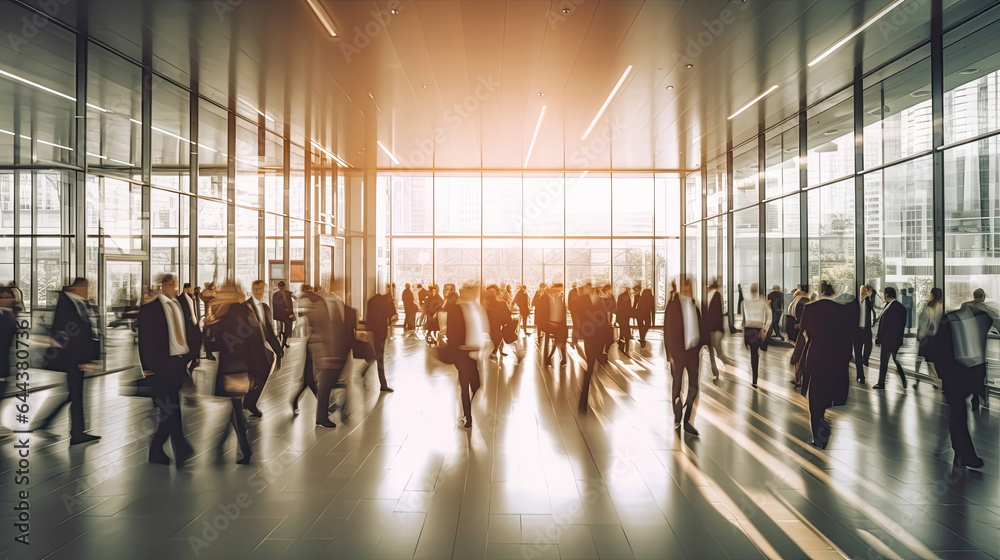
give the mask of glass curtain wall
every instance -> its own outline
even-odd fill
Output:
[[[472,280],[483,284],[526,285],[532,294],[540,283],[580,283],[611,284],[616,293],[637,284],[652,289],[662,311],[669,279],[679,273],[680,216],[679,207],[681,180],[678,174],[624,173],[411,173],[395,172],[382,175],[390,196],[390,277],[400,291],[404,284],[459,284]]]
[[[308,212],[305,203],[305,148],[284,136],[285,125],[269,115],[255,121],[197,95],[187,88],[91,41],[78,45],[76,33],[58,25],[38,25],[32,40],[0,44],[0,237],[0,284],[16,283],[23,291],[23,306],[34,330],[46,332],[60,289],[76,276],[87,277],[93,314],[107,336],[103,341],[106,356],[116,355],[105,367],[125,367],[135,364],[130,313],[141,303],[143,290],[159,272],[174,272],[181,283],[200,284],[234,278],[249,292],[251,280],[288,278],[287,257],[302,259],[305,238],[318,233],[343,236],[343,192],[340,172],[331,161],[323,169],[324,206]],[[22,21],[41,17],[16,3],[0,0],[0,33],[20,38]],[[76,77],[77,60],[86,56],[87,76]],[[142,104],[149,103],[151,122],[143,122]],[[300,283],[312,271],[301,262]],[[285,242],[287,231],[294,231],[290,251]]]

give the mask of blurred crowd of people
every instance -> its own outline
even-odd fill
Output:
[[[915,315],[912,291],[859,285],[857,298],[835,292],[833,285],[823,281],[813,294],[803,285],[792,291],[789,302],[778,285],[765,296],[754,283],[747,298],[739,285],[736,313],[743,321],[737,330],[716,281],[710,281],[700,305],[689,276],[672,281],[663,310],[663,344],[669,374],[674,428],[697,437],[695,424],[703,347],[714,379],[723,371],[739,375],[734,358],[723,348],[726,331],[740,335],[749,355],[751,386],[758,387],[761,352],[773,344],[794,345],[790,360],[794,376],[790,381],[808,402],[813,446],[826,448],[831,432],[826,410],[847,403],[852,373],[856,384],[866,384],[870,355],[879,347],[879,376],[872,389],[885,390],[891,363],[905,391],[909,383],[898,356],[908,332],[916,325],[916,375],[924,364],[940,379],[948,407],[955,467],[982,467],[968,431],[968,405],[988,407],[986,348],[987,333],[999,324],[1000,316],[982,289],[975,290],[972,300],[945,314],[941,289],[931,288],[929,299]],[[336,428],[331,415],[339,409],[344,420],[351,408],[345,397],[338,402],[330,395],[348,385],[351,362],[377,365],[380,392],[391,393],[385,369],[385,348],[399,319],[395,284],[388,284],[370,298],[361,312],[346,304],[339,286],[302,286],[299,295],[293,295],[282,280],[268,298],[265,281],[253,281],[249,298],[236,283],[179,286],[172,274],[161,274],[145,292],[137,318],[138,351],[143,375],[130,386],[130,394],[152,398],[156,425],[149,452],[150,463],[184,465],[194,452],[184,433],[180,403],[196,392],[194,371],[206,361],[215,362],[210,394],[229,401],[229,424],[236,435],[240,464],[248,464],[253,453],[247,436],[248,418],[263,417],[258,403],[271,375],[279,369],[293,333],[305,346],[299,387],[289,403],[293,415],[298,414],[300,397],[308,390],[316,396],[316,427]],[[646,349],[657,306],[652,290],[637,283],[614,294],[610,285],[580,281],[566,292],[562,283],[540,284],[530,295],[527,286],[462,284],[404,285],[400,295],[403,338],[423,339],[437,358],[456,368],[462,411],[460,426],[472,427],[472,401],[482,383],[481,370],[488,359],[501,364],[509,349],[520,362],[532,341],[537,342],[541,368],[564,368],[569,361],[568,344],[582,360],[579,411],[586,412],[596,364],[608,364],[610,351],[617,346],[617,358],[628,359],[636,349]],[[59,293],[43,368],[65,373],[68,397],[37,413],[33,429],[46,431],[63,407],[70,407],[70,445],[96,441],[100,436],[85,431],[84,373],[97,367],[101,344],[87,305],[88,281],[79,277]],[[0,288],[0,345],[10,354],[21,299],[17,288]],[[230,431],[228,424],[217,445],[221,454]],[[10,376],[10,369],[0,380],[0,390]],[[169,440],[173,460],[164,447]]]

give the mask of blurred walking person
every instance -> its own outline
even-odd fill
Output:
[[[513,299],[513,303],[517,308],[520,319],[521,328],[525,336],[529,336],[528,327],[528,318],[531,310],[525,286],[520,284],[516,293]]]
[[[568,360],[566,345],[568,336],[567,319],[567,313],[563,291],[563,284],[555,283],[548,291],[548,317],[547,328],[549,328],[547,342],[553,343],[545,354],[544,366],[552,366],[555,352],[558,348],[560,355],[560,367],[565,367]]]
[[[404,287],[401,297],[404,309],[404,335],[413,333],[416,328],[416,316],[418,308],[414,295],[408,282]]]
[[[790,362],[800,367],[802,374],[801,394],[808,399],[812,438],[811,445],[824,450],[828,444],[831,433],[830,423],[824,417],[828,407],[846,405],[849,388],[849,364],[852,347],[852,331],[857,319],[858,306],[842,304],[834,300],[835,294],[832,285],[825,281],[821,283],[819,299],[805,305],[799,325],[800,333]]]
[[[898,359],[897,354],[903,342],[906,322],[906,311],[901,302],[897,301],[895,287],[886,287],[883,291],[886,304],[879,320],[878,330],[875,342],[880,349],[879,381],[872,389],[884,390],[890,358],[894,363],[902,384],[903,388],[907,389],[907,381],[902,367]]]
[[[671,281],[671,290],[664,314],[664,346],[672,377],[672,388],[671,399],[675,430],[683,430],[694,437],[700,435],[693,423],[699,396],[699,382],[700,350],[705,344],[698,306],[693,296],[691,278],[683,274],[678,281]],[[687,379],[687,393],[683,400],[681,395],[685,371]]]
[[[706,300],[703,304],[702,315],[702,326],[708,338],[704,341],[709,353],[709,358],[714,379],[719,377],[719,370],[717,364],[717,358],[722,361],[724,365],[732,365],[731,359],[726,356],[722,346],[722,341],[724,333],[722,303],[722,295],[718,289],[718,281],[713,279],[709,285]]]
[[[784,296],[779,285],[774,285],[771,292],[767,295],[767,299],[771,313],[770,327],[765,337],[773,336],[783,341],[784,339],[781,333],[780,324],[781,326],[781,317],[784,307]]]
[[[84,372],[97,370],[96,361],[99,357],[99,345],[90,316],[87,299],[89,282],[84,278],[77,278],[69,285],[64,287],[58,298],[51,328],[51,337],[57,345],[45,352],[45,368],[65,373],[68,392],[67,399],[53,408],[33,429],[45,431],[65,405],[70,405],[70,445],[85,443],[97,440],[101,437],[85,432],[84,401]]]
[[[251,378],[251,386],[242,405],[254,416],[260,418],[262,414],[257,405],[267,380],[272,370],[280,368],[283,355],[283,346],[279,341],[273,329],[273,315],[268,305],[264,303],[266,283],[262,280],[254,280],[251,286],[253,295],[243,303],[253,312],[255,318],[260,326],[267,350],[266,354],[269,360],[266,364],[261,364],[260,372],[264,375]]]
[[[599,297],[592,289],[591,283],[587,282],[580,288],[576,302],[579,321],[580,335],[584,343],[584,354],[586,367],[582,381],[582,388],[578,408],[579,412],[586,412],[588,405],[589,394],[592,378],[596,364],[601,357],[607,334],[607,328],[610,324]]]
[[[618,341],[619,350],[627,357],[629,356],[629,345],[632,339],[631,324],[631,320],[635,313],[635,303],[631,288],[625,287],[618,297],[616,309],[616,322],[619,328]]]
[[[504,344],[504,332],[508,325],[512,320],[511,311],[504,299],[501,291],[498,286],[494,285],[487,286],[487,299],[484,304],[489,324],[489,334],[493,345],[493,349],[489,357],[493,359],[499,356],[502,357],[507,355],[503,348]]]
[[[545,315],[540,314],[538,307],[541,299],[545,296],[547,288],[546,283],[540,283],[537,290],[533,294],[530,305],[534,310],[535,315],[534,322],[538,339],[541,341],[543,337],[542,325],[547,321],[547,311]]]
[[[393,388],[389,388],[386,377],[384,355],[386,342],[392,318],[395,314],[395,305],[388,293],[376,293],[368,300],[366,308],[366,318],[365,325],[367,330],[372,333],[373,343],[381,392],[393,392]]]
[[[867,285],[861,285],[859,289],[859,296],[857,305],[859,309],[859,317],[856,327],[853,331],[853,345],[856,374],[856,381],[862,384],[866,382],[865,368],[868,367],[870,355],[872,353],[873,327],[876,320],[873,299],[874,289]]]
[[[278,290],[272,295],[272,307],[274,319],[279,323],[280,346],[283,348],[289,348],[288,339],[291,334],[295,320],[294,297],[291,292],[287,289],[285,281],[282,280],[277,283]]]
[[[647,288],[643,290],[641,283],[637,283],[635,287],[635,293],[637,297],[635,307],[635,311],[640,339],[640,347],[645,348],[647,343],[646,336],[651,327],[654,323],[655,305],[654,297],[651,289]]]
[[[455,366],[458,372],[459,390],[463,415],[459,422],[461,427],[472,428],[472,419],[471,402],[481,385],[478,355],[483,346],[488,322],[485,311],[477,300],[480,290],[477,284],[470,283],[462,286],[457,304],[448,309],[448,333],[447,346],[450,360]]]
[[[986,292],[981,288],[976,288],[973,293],[973,301],[963,303],[961,307],[966,307],[979,310],[985,313],[990,317],[991,321],[987,329],[992,328],[1000,330],[1000,311],[993,305],[986,302]],[[984,383],[979,391],[973,394],[972,405],[974,409],[978,407],[981,401],[983,408],[989,408],[988,368],[984,377]]]
[[[140,307],[137,321],[139,357],[144,376],[153,378],[153,404],[157,421],[157,429],[151,440],[148,459],[151,463],[169,465],[170,461],[162,446],[170,439],[177,468],[183,468],[194,452],[184,435],[179,392],[187,374],[187,367],[192,357],[187,341],[190,330],[181,307],[177,300],[177,282],[173,274],[161,274],[157,279],[160,289],[158,296]]]
[[[930,298],[921,311],[917,318],[917,356],[915,362],[915,374],[919,374],[922,364],[926,361],[930,370],[934,373],[933,363],[927,352],[928,344],[936,334],[943,312],[943,294],[941,288],[933,287],[930,292]],[[919,384],[919,377],[915,377],[915,385]]]
[[[773,317],[772,309],[768,301],[760,297],[758,285],[754,282],[750,288],[750,298],[744,301],[743,312],[744,323],[743,327],[744,343],[750,349],[752,376],[752,386],[757,389],[759,369],[759,353],[761,349],[766,350],[767,342],[767,335],[770,330],[770,324]]]
[[[430,345],[435,345],[438,341],[438,334],[440,327],[438,316],[438,312],[442,310],[444,304],[444,300],[438,293],[438,289],[437,285],[431,285],[427,296],[423,302],[423,311],[425,319],[424,329],[425,335],[425,342]]]

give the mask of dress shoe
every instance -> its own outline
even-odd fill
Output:
[[[380,388],[380,392],[391,393],[395,391],[391,388],[387,386],[385,387]]]
[[[71,437],[70,441],[70,445],[74,445],[86,443],[99,440],[100,436],[84,433],[79,434]]]
[[[978,457],[968,460],[962,458],[958,456],[956,456],[953,462],[953,466],[956,468],[967,468],[978,469],[984,467],[984,462],[982,458]]]
[[[291,403],[292,411],[293,416],[298,415],[299,411],[299,409],[297,405],[297,401]]]
[[[252,456],[248,455],[243,457],[236,461],[237,464],[244,465],[249,465],[251,457]]]
[[[182,447],[173,449],[176,460],[176,466],[179,470],[186,466],[187,462],[193,455],[193,448],[188,444],[184,444]]]
[[[884,390],[885,388],[885,386],[881,384],[877,384],[873,386],[872,389],[880,390]]]
[[[866,383],[865,382],[865,379],[861,377],[857,377],[859,378],[856,378],[857,383],[862,384]]]
[[[685,423],[683,427],[684,432],[688,434],[696,437],[700,436],[700,434],[697,429],[696,429],[689,423]]]
[[[253,416],[258,418],[262,417],[262,413],[261,412],[256,406],[250,405],[244,405],[246,410]]]
[[[756,389],[758,388],[758,384],[755,382],[752,383],[752,388]]]
[[[464,428],[472,428],[472,421],[471,417],[466,417],[464,416],[459,418],[459,422],[458,423],[459,427]]]
[[[149,455],[148,461],[151,463],[163,465],[170,465],[171,463],[170,459],[161,449],[159,452],[151,451]]]
[[[819,442],[818,440],[812,440],[809,444],[816,448],[821,450],[826,449],[826,443]]]
[[[318,421],[316,424],[317,427],[320,427],[329,429],[336,428],[336,424],[333,422],[329,420],[324,420],[326,421]]]

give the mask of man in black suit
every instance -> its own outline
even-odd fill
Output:
[[[772,315],[772,319],[769,332],[764,335],[766,337],[774,336],[783,341],[784,339],[781,333],[780,324],[781,326],[781,318],[784,308],[784,297],[779,285],[774,285],[771,292],[768,294],[767,299]]]
[[[507,355],[503,350],[504,341],[503,338],[503,332],[507,326],[512,320],[510,309],[507,305],[501,298],[500,288],[496,285],[491,285],[487,287],[485,301],[483,302],[487,315],[489,323],[489,332],[493,348],[490,359],[497,358],[498,354],[502,357]]]
[[[272,305],[274,318],[281,325],[280,332],[280,340],[282,348],[288,348],[289,346],[287,341],[292,331],[293,325],[295,321],[295,314],[293,298],[291,292],[287,290],[286,283],[282,280],[277,283],[278,290],[272,296]]]
[[[672,394],[671,399],[675,430],[682,430],[693,436],[700,436],[699,431],[692,425],[697,407],[699,391],[700,350],[705,344],[705,337],[696,303],[693,298],[692,283],[689,277],[681,276],[679,290],[673,288],[664,312],[664,346],[672,377]],[[682,379],[686,370],[688,379],[688,390],[685,399],[681,400]]]
[[[537,307],[545,297],[547,287],[545,283],[540,283],[537,290],[533,294],[530,304],[534,310],[535,316],[534,325],[535,323],[537,337],[541,341],[543,337],[543,326],[547,319],[547,309],[543,316]]]
[[[568,293],[566,303],[570,314],[570,318],[573,325],[572,340],[572,344],[575,348],[579,340],[579,320],[576,309],[575,303],[577,299],[579,290],[578,285],[575,281],[572,285],[571,289]]]
[[[96,369],[96,365],[92,363],[99,358],[99,345],[95,337],[87,305],[88,281],[84,278],[76,278],[71,285],[65,287],[59,295],[51,329],[51,338],[62,348],[52,347],[45,353],[46,368],[67,373],[68,398],[43,418],[35,429],[45,430],[63,407],[69,403],[71,424],[70,445],[90,442],[101,438],[84,432],[84,412],[83,391],[84,371],[92,371]]]
[[[708,288],[707,296],[702,308],[702,326],[707,339],[705,343],[709,351],[709,356],[713,377],[718,378],[719,374],[718,366],[716,362],[716,355],[726,364],[730,363],[722,348],[722,340],[724,333],[723,323],[722,296],[718,289],[718,281],[713,279]]]
[[[198,305],[193,295],[193,289],[190,283],[183,284],[183,290],[176,299],[182,310],[184,315],[187,337],[187,341],[190,352],[190,360],[185,382],[190,381],[190,372],[198,367],[202,341],[201,330],[199,326]],[[193,387],[193,380],[190,385]]]
[[[521,322],[521,327],[524,335],[528,335],[528,317],[530,313],[530,309],[529,302],[524,285],[519,285],[518,290],[513,299],[513,304],[517,307]]]
[[[652,290],[648,288],[642,289],[641,283],[637,283],[635,287],[635,293],[637,296],[635,307],[635,312],[637,320],[640,339],[640,348],[646,348],[646,336],[654,321],[655,306],[655,302]]]
[[[301,296],[300,303],[303,309],[303,315],[307,321],[309,336],[307,342],[301,384],[291,401],[293,415],[298,414],[298,399],[305,390],[309,388],[318,399],[317,377],[322,375],[322,364],[326,363],[331,338],[330,313],[324,299],[312,289],[311,285],[303,284],[301,288]]]
[[[264,293],[266,284],[263,280],[255,280],[252,284],[252,296],[243,303],[252,310],[262,328],[265,341],[270,348],[270,352],[265,352],[268,358],[267,367],[260,370],[270,372],[272,363],[276,360],[275,369],[280,368],[283,355],[283,347],[274,332],[272,311],[264,301],[265,297]],[[244,408],[254,416],[259,418],[263,415],[256,405],[260,397],[269,374],[269,373],[262,378],[251,378],[251,386],[243,401]]]
[[[567,362],[566,342],[568,333],[566,317],[566,309],[562,283],[555,283],[547,292],[547,320],[548,335],[552,342],[552,346],[545,355],[544,366],[551,366],[556,349],[560,351],[561,360],[560,367],[565,367]]]
[[[831,427],[824,414],[828,408],[846,404],[849,388],[849,363],[851,351],[852,326],[857,318],[857,305],[845,305],[834,300],[835,292],[831,284],[825,281],[820,286],[820,299],[804,306],[799,325],[800,332],[790,363],[799,366],[802,376],[800,393],[808,399],[811,426],[813,439],[811,445],[822,449],[826,447],[830,437]]]
[[[418,308],[412,291],[409,282],[404,287],[401,297],[404,309],[404,333],[410,333],[414,331],[416,327],[416,315]]]
[[[578,408],[579,412],[585,412],[587,408],[592,377],[597,362],[602,355],[608,323],[608,316],[605,312],[599,298],[593,292],[591,283],[588,282],[580,288],[576,304],[579,323],[574,328],[579,328],[581,336],[584,342],[584,354],[586,362],[586,368],[582,383],[582,390]]]
[[[141,306],[138,317],[138,346],[140,361],[144,375],[153,377],[154,402],[158,427],[150,443],[149,462],[158,464],[169,465],[171,461],[162,448],[168,437],[171,441],[177,466],[181,469],[193,454],[193,450],[184,435],[179,396],[179,391],[183,383],[191,353],[186,341],[188,330],[181,306],[177,300],[178,291],[175,277],[170,273],[161,275],[158,279],[161,289],[159,296]]]
[[[865,372],[872,349],[872,340],[873,336],[872,329],[875,318],[871,287],[863,284],[860,288],[858,301],[859,315],[857,326],[854,330],[853,341],[855,364],[857,374],[856,379],[858,383],[865,383],[866,378]]]
[[[897,353],[902,345],[905,331],[906,319],[906,310],[900,302],[896,300],[896,290],[892,287],[885,287],[884,292],[884,298],[887,303],[879,321],[878,332],[876,338],[876,345],[880,347],[879,382],[872,389],[884,389],[890,356],[895,365],[904,389],[908,386],[903,369],[897,357]]]
[[[384,293],[375,293],[368,301],[366,307],[366,329],[372,334],[381,392],[394,392],[387,384],[384,361],[385,346],[391,317],[395,314],[395,307],[390,296]]]
[[[628,357],[628,347],[632,337],[630,321],[636,311],[631,288],[626,287],[620,294],[617,301],[616,314],[616,322],[619,328],[618,347]]]

